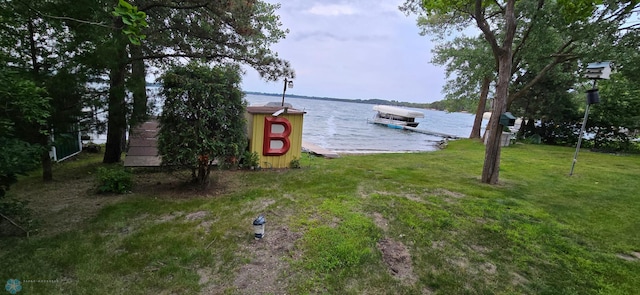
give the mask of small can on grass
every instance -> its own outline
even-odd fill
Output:
[[[254,232],[254,237],[257,241],[258,240],[263,238],[265,233],[265,226],[266,220],[264,216],[263,215],[259,215],[253,222]]]

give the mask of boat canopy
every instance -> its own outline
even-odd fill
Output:
[[[418,111],[414,111],[402,108],[384,105],[377,105],[373,107],[373,110],[377,111],[381,113],[390,114],[397,116],[405,117],[410,118],[424,118],[424,113]]]

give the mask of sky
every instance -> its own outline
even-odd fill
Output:
[[[397,8],[404,2],[400,0],[281,0],[281,7],[276,13],[280,16],[283,27],[291,30],[286,38],[273,46],[272,50],[278,53],[279,57],[289,61],[296,73],[293,88],[287,90],[286,94],[349,99],[382,99],[421,103],[434,102],[443,98],[441,91],[445,81],[444,67],[430,64],[433,45],[429,36],[419,36],[415,15],[406,16]],[[270,93],[283,93],[283,80],[276,82],[264,82],[255,70],[247,67],[242,86],[243,90]],[[279,0],[265,0],[270,3],[279,3]]]

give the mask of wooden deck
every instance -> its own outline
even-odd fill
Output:
[[[124,167],[159,167],[161,163],[161,159],[158,154],[157,143],[157,138],[159,123],[155,120],[150,120],[143,123],[132,129],[130,133],[129,144],[126,156],[124,162]]]
[[[438,132],[422,129],[417,129],[416,127],[402,126],[402,130],[403,129],[419,133],[438,136],[449,139],[459,139],[459,137],[458,136],[444,133]]]
[[[326,158],[339,158],[340,156],[336,153],[323,148],[316,145],[308,142],[302,141],[302,149],[310,153],[322,156]]]

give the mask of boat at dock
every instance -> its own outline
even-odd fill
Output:
[[[424,113],[420,112],[392,106],[382,105],[377,105],[372,108],[376,113],[371,121],[371,123],[383,125],[392,128],[399,129],[403,129],[403,127],[412,127],[414,128],[418,126],[419,122],[415,121],[416,118],[424,118]]]
[[[372,120],[368,120],[368,122],[385,126],[394,129],[399,129],[411,131],[419,133],[437,136],[448,139],[457,139],[458,137],[454,135],[422,129],[418,129],[417,127],[419,123],[414,119],[419,118],[424,118],[424,113],[407,109],[397,107],[382,105],[377,105],[372,108],[376,113]]]

